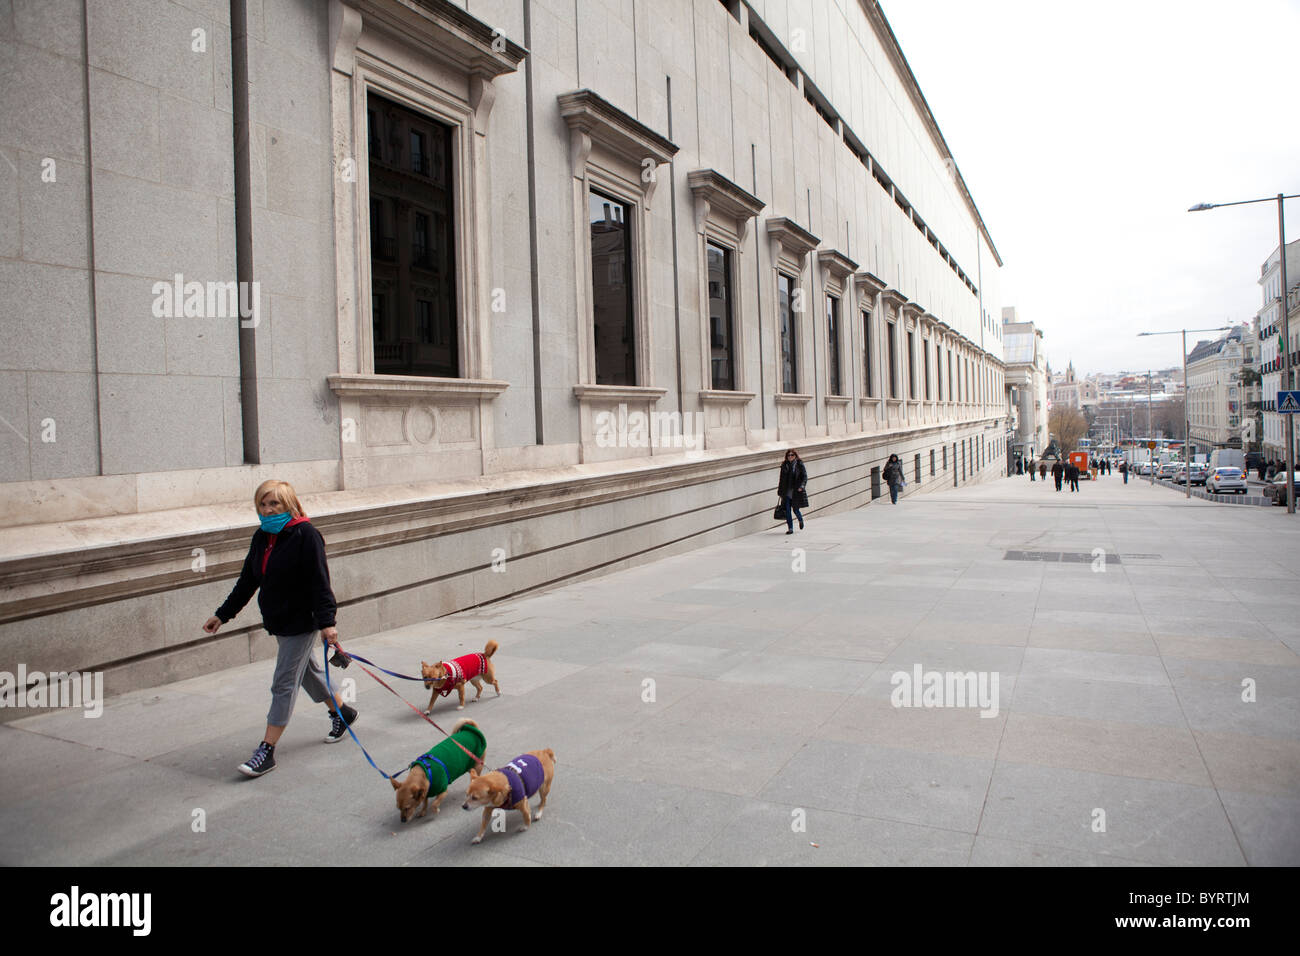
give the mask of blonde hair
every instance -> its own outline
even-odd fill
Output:
[[[254,497],[255,510],[259,510],[262,497],[269,491],[273,493],[275,500],[279,503],[294,517],[304,517],[304,512],[302,506],[293,488],[287,481],[272,479],[268,479],[260,484],[256,490]]]

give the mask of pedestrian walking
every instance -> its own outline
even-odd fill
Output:
[[[1070,486],[1071,493],[1079,491],[1079,482],[1081,471],[1082,470],[1072,462],[1066,467],[1065,476]]]
[[[278,649],[271,689],[272,697],[264,738],[250,758],[237,769],[246,776],[257,777],[275,769],[274,749],[290,718],[300,685],[316,703],[325,703],[331,715],[331,730],[324,739],[327,744],[340,740],[358,715],[355,709],[337,700],[328,690],[321,665],[314,656],[319,637],[337,648],[336,603],[330,584],[323,538],[310,523],[290,483],[273,479],[260,483],[253,498],[261,526],[255,531],[239,577],[224,604],[202,625],[205,632],[212,635],[239,613],[259,588],[258,604],[265,630],[277,639]]]
[[[809,506],[806,494],[807,473],[804,465],[795,450],[789,449],[781,466],[778,488],[778,493],[785,506],[785,517],[788,529],[786,534],[793,534],[793,521],[796,516],[801,530],[805,527],[801,509]]]
[[[1016,462],[1016,475],[1023,475],[1023,461],[1017,457]]]
[[[1040,461],[1039,466],[1039,476],[1041,480],[1046,481],[1047,467],[1046,463]]]
[[[900,491],[905,483],[901,462],[896,454],[891,454],[883,471],[883,475],[889,486],[892,503],[896,505]]]
[[[1052,473],[1055,484],[1055,491],[1062,491],[1062,483],[1066,471],[1065,467],[1060,460],[1057,460],[1052,467]]]
[[[1267,464],[1261,463],[1259,467],[1260,476],[1261,480],[1271,481],[1276,474],[1277,470],[1276,465],[1270,460]]]
[[[1036,475],[1038,466],[1031,457],[1028,462],[1027,470],[1032,482],[1036,480]]]
[[[1123,478],[1124,485],[1127,485],[1128,481],[1128,471],[1129,471],[1127,462],[1120,462],[1119,470]]]

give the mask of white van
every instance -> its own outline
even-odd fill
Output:
[[[1213,473],[1217,468],[1232,467],[1245,471],[1245,463],[1244,452],[1240,449],[1217,449],[1211,452],[1208,464],[1208,472]]]

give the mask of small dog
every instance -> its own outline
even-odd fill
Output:
[[[475,763],[461,746],[473,753],[481,760],[486,748],[486,738],[473,720],[462,719],[456,725],[451,736],[440,742],[410,765],[410,771],[405,781],[399,784],[396,779],[390,778],[396,797],[397,808],[403,823],[408,821],[417,803],[422,804],[417,816],[423,817],[427,811],[430,794],[435,795],[433,809],[436,814],[452,781],[475,767]]]
[[[517,757],[508,764],[494,772],[480,773],[474,767],[469,770],[471,778],[463,810],[484,807],[480,829],[471,842],[476,845],[481,842],[488,827],[494,809],[519,810],[524,818],[519,833],[530,827],[532,816],[528,799],[535,793],[540,793],[541,799],[535,815],[540,821],[554,776],[555,756],[552,749],[531,752]]]
[[[467,681],[473,684],[477,691],[475,702],[482,696],[484,680],[493,686],[498,697],[500,692],[491,659],[498,647],[496,640],[489,640],[482,654],[472,654],[433,664],[421,663],[421,669],[425,687],[433,690],[426,713],[430,714],[439,695],[447,696],[454,686],[459,696],[459,710],[465,707],[465,685]]]

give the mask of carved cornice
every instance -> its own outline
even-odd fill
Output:
[[[869,272],[865,271],[855,273],[854,280],[861,291],[865,292],[866,295],[873,297],[884,291],[888,287],[885,282]]]
[[[778,241],[787,253],[802,258],[820,245],[820,239],[804,229],[792,220],[783,217],[769,219],[766,226],[769,237]]]
[[[822,269],[837,280],[842,280],[856,271],[858,265],[837,250],[823,250],[818,253],[818,262]]]
[[[882,293],[883,299],[886,306],[889,311],[897,313],[903,305],[907,303],[907,297],[896,290],[891,288],[885,288]]]
[[[563,94],[557,97],[561,115],[571,131],[580,132],[624,158],[638,165],[648,158],[658,165],[669,162],[679,148],[666,138],[617,108],[590,90],[584,89]]]
[[[367,27],[375,27],[438,58],[451,61],[468,73],[491,78],[514,71],[529,51],[505,37],[502,33],[447,0],[346,0],[347,4],[360,12]]]
[[[712,169],[697,169],[689,172],[687,177],[688,185],[697,198],[706,199],[713,211],[738,220],[748,219],[758,215],[766,204]]]

